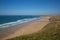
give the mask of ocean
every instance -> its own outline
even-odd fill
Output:
[[[42,17],[40,16],[38,16],[34,15],[36,16],[30,15],[11,15],[7,16],[9,15],[3,15],[5,16],[0,16],[0,29],[3,28],[14,26],[16,25],[25,23],[36,20]]]

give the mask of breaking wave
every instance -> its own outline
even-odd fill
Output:
[[[23,19],[12,22],[1,24],[0,23],[0,28],[4,28],[13,26],[25,23],[32,21],[39,19],[41,18],[39,17],[37,18],[35,18]]]

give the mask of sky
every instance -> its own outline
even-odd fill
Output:
[[[50,15],[55,14],[60,14],[60,0],[0,0],[0,15],[49,15],[52,14]]]

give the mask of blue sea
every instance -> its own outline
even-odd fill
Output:
[[[11,15],[7,16],[9,15],[3,15],[5,16],[0,16],[0,28],[4,28],[14,26],[20,24],[26,23],[32,21],[33,21],[40,18],[42,16],[38,16],[28,15]]]

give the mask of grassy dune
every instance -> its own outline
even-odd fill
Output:
[[[50,21],[51,22],[47,25],[40,31],[39,32],[27,35],[25,35],[17,37],[10,39],[7,40],[60,40],[60,16],[53,16],[49,19]]]

